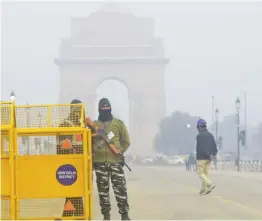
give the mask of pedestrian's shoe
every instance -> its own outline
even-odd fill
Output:
[[[201,189],[199,193],[201,195],[205,195],[206,193],[205,194],[206,191],[202,189]]]
[[[209,185],[207,185],[207,190],[206,188],[205,194],[209,194],[215,187],[215,185],[211,184]]]
[[[128,215],[128,213],[125,213],[121,214],[121,220],[131,220]]]
[[[111,217],[109,212],[103,214],[104,216],[103,221],[110,221]]]

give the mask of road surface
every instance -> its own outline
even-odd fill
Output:
[[[208,220],[212,219],[233,220],[262,220],[262,173],[252,173],[222,172],[224,171],[213,172],[212,178],[217,187],[210,195],[202,196],[198,194],[200,187],[200,181],[195,172],[186,172],[184,168],[168,167],[137,167],[133,166],[133,172],[126,171],[128,182],[128,191],[131,210],[130,215],[133,220]],[[96,187],[94,187],[94,219],[101,219]],[[113,193],[111,198],[112,206],[112,219],[119,219],[120,217],[117,211],[117,207]]]
[[[195,172],[188,172],[182,167],[168,167],[154,166],[150,167],[142,166],[143,167],[132,166],[133,172],[126,171],[128,186],[129,203],[131,208],[130,215],[133,220],[262,220],[262,173],[224,171],[212,172],[212,178],[216,186],[215,190],[210,195],[202,196],[198,194],[200,187],[200,181]],[[41,199],[23,200],[20,204],[20,214],[21,218],[33,218],[37,219],[41,217],[60,217],[65,203],[65,197],[58,199]],[[97,220],[101,220],[100,208],[98,198],[96,184],[93,189],[93,204],[94,212],[93,219]],[[112,219],[116,220],[120,218],[113,193],[111,193],[112,211]],[[3,215],[9,214],[8,204],[2,204],[2,210],[5,211]]]

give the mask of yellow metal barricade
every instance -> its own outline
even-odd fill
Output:
[[[92,219],[92,164],[91,131],[84,126],[84,107],[81,103],[80,105],[38,105],[16,106],[15,109],[16,126],[14,132],[14,158],[13,162],[14,168],[14,207],[11,206],[11,212],[14,208],[14,218],[20,220],[59,219],[67,220],[78,219]]]

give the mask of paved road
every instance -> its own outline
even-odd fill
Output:
[[[239,173],[232,171],[223,171],[213,172],[212,178],[217,187],[210,195],[204,196],[199,196],[200,182],[195,172],[186,172],[184,168],[168,167],[138,167],[132,166],[133,172],[126,171],[128,181],[129,199],[131,209],[130,213],[132,220],[219,220],[262,220],[262,173],[251,173],[243,172]],[[20,204],[20,214],[22,218],[57,217],[61,216],[65,201],[64,197],[59,199],[42,199],[26,200]],[[96,185],[94,187],[94,219],[101,220],[100,209],[98,202]],[[119,219],[120,217],[118,213],[113,193],[111,197],[112,207],[112,219]],[[1,210],[8,210],[8,205],[4,205]]]
[[[212,178],[216,185],[216,189],[210,195],[204,196],[198,196],[200,186],[200,182],[195,172],[186,172],[184,168],[164,167],[134,167],[132,172],[126,172],[128,179],[129,200],[131,207],[130,215],[133,220],[192,220],[190,219],[199,220],[221,219],[226,220],[262,220],[262,173],[247,173],[227,172],[222,171],[213,173]],[[94,186],[94,219],[101,219],[98,202],[96,189]],[[111,198],[112,206],[112,219],[119,219],[119,217],[113,193]]]

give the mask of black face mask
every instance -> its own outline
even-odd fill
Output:
[[[113,118],[113,117],[111,113],[111,109],[104,110],[100,109],[99,108],[99,113],[98,120],[102,121],[103,122],[107,122],[112,120]]]
[[[197,127],[198,132],[205,131],[208,129],[205,127]]]

